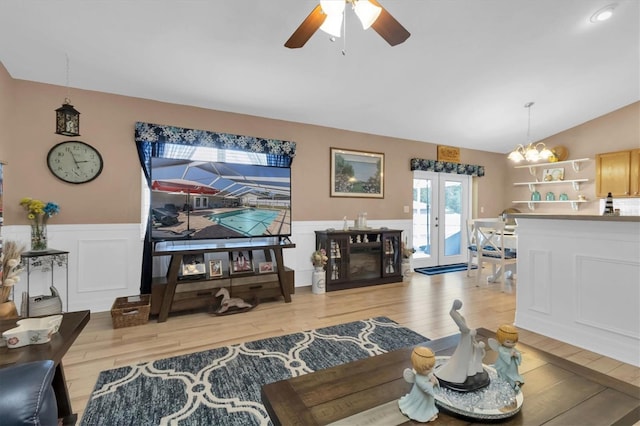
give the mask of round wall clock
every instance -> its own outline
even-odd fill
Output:
[[[70,140],[59,143],[51,148],[47,156],[47,164],[51,172],[58,178],[68,183],[79,184],[89,182],[99,176],[103,168],[103,160],[98,150],[86,143],[79,141]]]

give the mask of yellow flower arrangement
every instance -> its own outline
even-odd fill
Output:
[[[59,213],[60,209],[57,203],[50,202],[44,203],[43,201],[27,197],[22,199],[19,204],[27,211],[27,217],[31,222],[31,238],[32,250],[46,250],[47,246],[46,224],[49,218],[54,215]]]

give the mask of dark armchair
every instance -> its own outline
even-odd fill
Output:
[[[31,425],[54,426],[58,424],[56,398],[51,384],[54,376],[55,370],[54,361],[46,360],[14,365],[0,369],[0,425]]]

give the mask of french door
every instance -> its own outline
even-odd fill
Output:
[[[467,244],[466,225],[470,210],[471,200],[470,186],[471,177],[466,175],[418,171],[414,171],[413,184],[413,246],[416,251],[413,256],[413,267],[425,267],[463,263],[467,261]]]

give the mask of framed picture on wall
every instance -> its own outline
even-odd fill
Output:
[[[243,251],[237,251],[229,252],[230,272],[232,274],[246,273],[249,272],[249,273],[253,272],[252,253],[248,250]]]
[[[330,151],[331,158],[330,183],[330,196],[335,197],[376,198],[384,198],[384,154],[378,153],[331,148]]]

